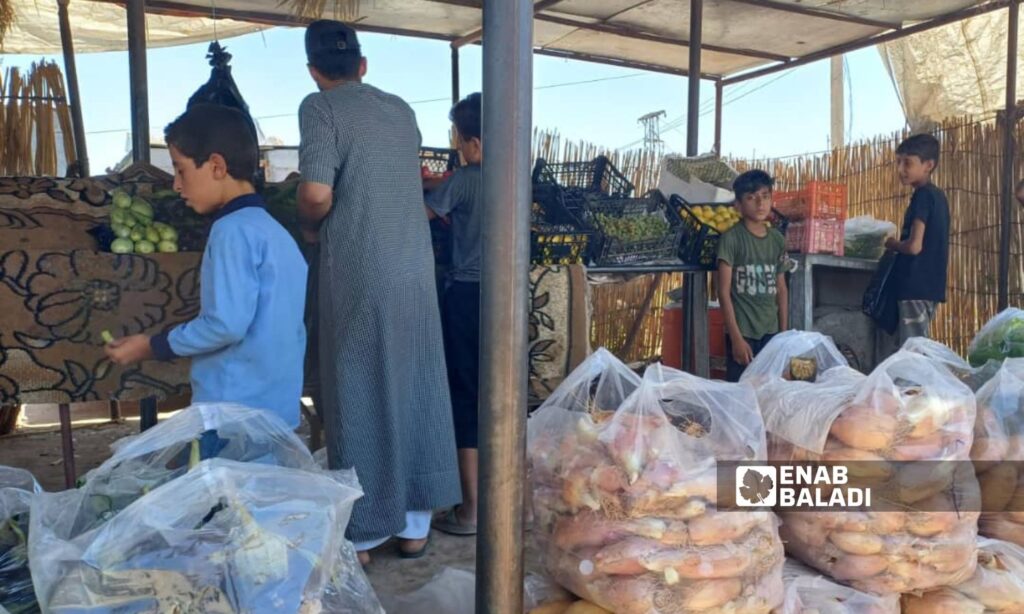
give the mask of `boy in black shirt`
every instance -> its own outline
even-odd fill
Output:
[[[950,225],[949,206],[944,192],[930,181],[939,159],[939,143],[932,135],[922,134],[905,139],[897,148],[898,172],[902,184],[914,186],[914,191],[905,215],[900,240],[890,238],[885,245],[888,249],[898,252],[893,281],[899,310],[899,338],[901,346],[910,337],[928,337],[938,303],[946,302],[946,294]]]

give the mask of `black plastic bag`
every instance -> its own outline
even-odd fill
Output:
[[[878,267],[863,297],[862,308],[863,312],[874,320],[877,327],[891,335],[895,333],[898,328],[898,308],[893,280],[893,275],[898,255],[891,251],[885,253],[879,262]]]

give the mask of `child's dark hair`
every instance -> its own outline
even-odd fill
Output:
[[[473,93],[457,103],[450,111],[449,118],[455,125],[461,138],[468,140],[472,138],[481,138],[482,130],[481,126],[482,104],[482,98],[480,93]]]
[[[173,146],[184,155],[194,161],[197,167],[201,167],[214,153],[219,154],[225,159],[228,174],[234,179],[252,182],[256,173],[259,155],[258,146],[247,118],[240,110],[225,106],[205,103],[194,105],[165,128],[165,140],[169,146]]]
[[[932,161],[937,165],[939,161],[940,151],[940,145],[938,140],[933,136],[929,134],[918,134],[905,139],[896,149],[896,155],[912,156],[916,156],[923,162]]]
[[[354,79],[358,77],[363,57],[359,51],[334,51],[314,54],[308,58],[309,64],[315,68],[326,78],[334,81]]]
[[[763,188],[774,189],[774,180],[766,171],[755,169],[743,173],[736,178],[733,183],[733,190],[737,201],[741,200],[745,195],[755,193]]]

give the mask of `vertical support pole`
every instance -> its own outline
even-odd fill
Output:
[[[842,54],[831,57],[830,74],[831,130],[831,149],[841,148],[845,146],[845,71]]]
[[[707,275],[703,272],[687,274],[684,290],[684,319],[683,362],[684,368],[701,377],[706,377],[710,374],[707,303]],[[700,89],[703,6],[703,0],[690,0],[690,19],[688,85],[687,156],[696,156],[699,152],[699,125]]]
[[[1001,204],[1002,208],[1000,231],[998,285],[998,306],[1000,311],[1007,308],[1009,301],[1009,281],[1011,226],[1015,183],[1014,179],[1015,161],[1015,136],[1017,121],[1017,83],[1019,16],[1019,0],[1012,0],[1009,5],[1006,89],[1006,103],[1004,131]]]
[[[148,86],[147,77],[145,0],[126,0],[131,103],[132,148],[134,162],[150,162],[149,133]]]
[[[123,416],[119,400],[109,400],[109,406],[110,416],[111,422],[117,423],[121,423],[123,420]]]
[[[451,69],[452,91],[452,102],[453,106],[458,103],[461,97],[460,92],[460,56],[458,47],[452,46],[451,51]]]
[[[714,139],[714,151],[716,155],[721,156],[722,152],[723,107],[724,105],[724,82],[720,79],[715,82],[715,116]]]
[[[62,449],[62,456],[65,479],[65,487],[68,489],[74,488],[76,481],[76,471],[72,433],[72,427],[70,413],[70,405],[66,403],[58,404],[58,411],[60,426]]]
[[[71,109],[73,134],[78,168],[82,177],[89,177],[89,165],[82,109],[73,40],[68,9],[69,0],[58,0],[58,9],[59,25],[62,43],[65,76],[68,88],[69,105]]]
[[[533,0],[504,0],[483,3],[483,134],[488,153],[483,168],[484,211],[481,301],[480,404],[480,502],[477,565],[476,613],[482,614],[504,614],[523,611],[524,552],[523,541],[528,363],[528,301],[531,182]]]
[[[140,418],[140,431],[143,432],[156,425],[158,420],[158,405],[156,397],[151,397],[142,398],[139,404]]]

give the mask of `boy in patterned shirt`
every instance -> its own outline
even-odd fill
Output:
[[[746,367],[774,336],[788,327],[788,293],[783,268],[786,253],[784,237],[768,223],[771,210],[774,181],[769,174],[761,170],[752,170],[742,174],[734,181],[735,205],[742,217],[742,221],[723,234],[719,243],[717,257],[718,264],[717,287],[726,327],[727,380],[738,381]]]

